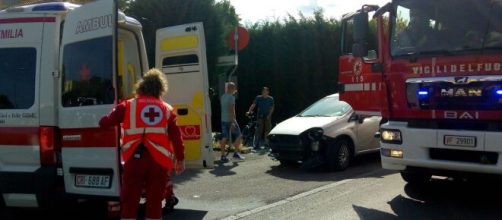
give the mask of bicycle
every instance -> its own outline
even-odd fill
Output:
[[[247,111],[246,116],[248,118],[248,122],[244,127],[242,130],[242,142],[244,146],[250,147],[254,147],[255,139],[255,133],[257,124],[256,117],[255,115]]]

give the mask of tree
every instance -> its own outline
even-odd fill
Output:
[[[299,18],[291,16],[281,21],[271,21],[255,24],[250,27],[251,40],[249,46],[241,54],[240,65],[238,71],[239,83],[239,91],[246,91],[239,93],[238,112],[245,112],[254,98],[259,92],[261,87],[266,86],[271,87],[271,92],[276,100],[276,108],[274,120],[280,121],[296,114],[320,98],[337,91],[338,63],[338,58],[340,54],[340,21],[324,18],[322,10],[317,10],[312,17],[306,17],[300,13]]]

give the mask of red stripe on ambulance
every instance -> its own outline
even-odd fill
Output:
[[[0,145],[31,145],[29,146],[38,145],[39,143],[39,127],[1,127],[0,130]]]
[[[115,134],[115,127],[110,128],[93,128],[71,129],[61,129],[62,139],[62,148],[72,148],[79,147],[77,148],[90,147],[115,147],[117,138]]]
[[[51,23],[56,21],[56,18],[54,17],[27,17],[23,18],[12,18],[0,19],[0,24],[4,24],[21,23]]]

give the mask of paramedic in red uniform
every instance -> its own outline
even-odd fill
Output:
[[[162,101],[162,95],[167,92],[167,81],[162,73],[156,69],[150,69],[136,85],[136,98],[124,101],[115,107],[110,114],[100,119],[100,127],[107,127],[122,124],[123,133],[122,142],[122,158],[124,162],[122,191],[121,192],[122,211],[121,215],[122,219],[136,219],[143,185],[146,189],[146,219],[162,219],[162,203],[168,179],[168,174],[174,169],[178,175],[184,170],[184,148],[180,131],[176,124],[176,117],[175,113],[170,105]]]

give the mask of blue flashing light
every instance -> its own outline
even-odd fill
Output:
[[[429,94],[429,92],[424,90],[420,90],[419,92],[418,90],[418,95],[421,96],[428,96]]]
[[[502,89],[500,89],[496,91],[497,96],[498,95],[502,95]]]
[[[31,10],[33,11],[66,11],[67,9],[64,3],[47,3],[49,4],[44,4],[36,6]]]

